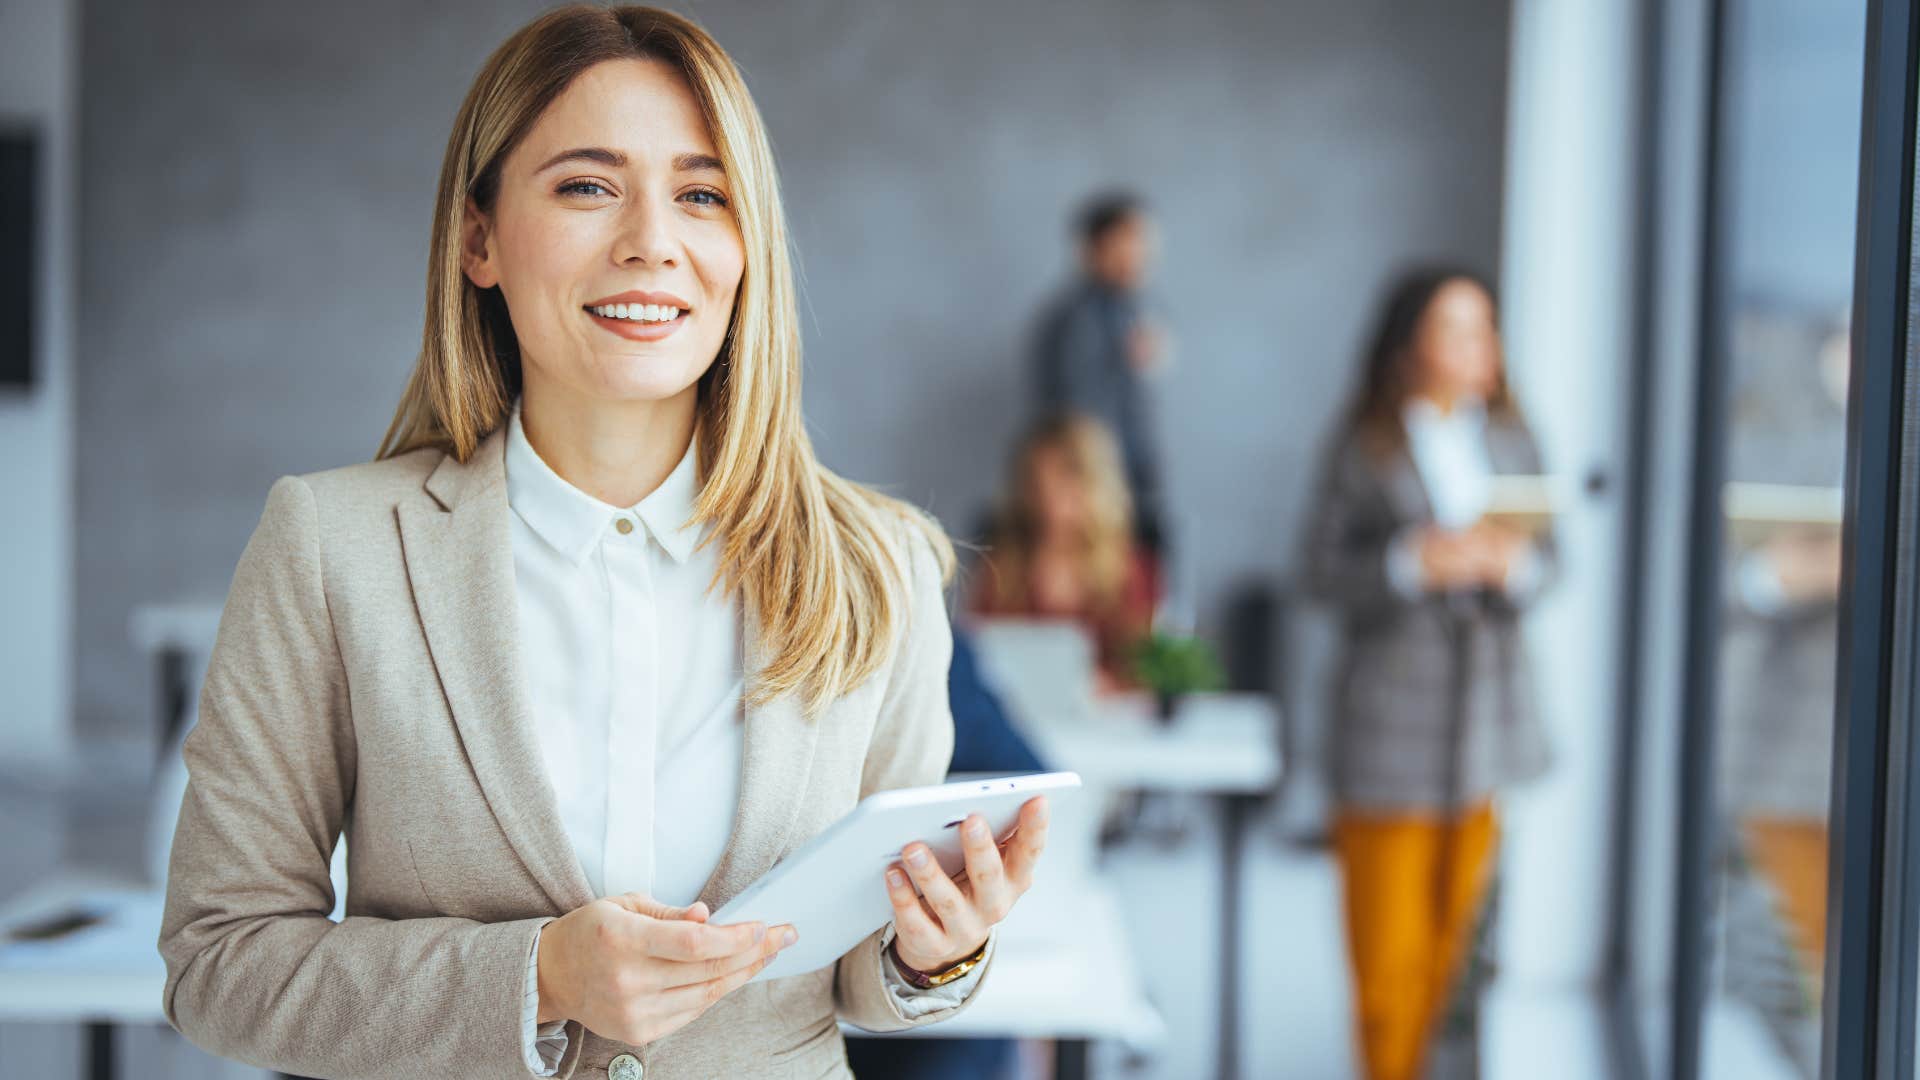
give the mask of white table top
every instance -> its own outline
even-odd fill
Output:
[[[1092,688],[1092,653],[1081,632],[1069,625],[1045,620],[995,620],[977,623],[972,631],[986,677],[1005,703],[1011,719],[1050,767],[1078,772],[1090,787],[1208,793],[1264,794],[1278,787],[1283,766],[1277,705],[1269,696],[1243,693],[1200,693],[1183,696],[1170,725],[1158,722],[1152,698],[1144,693],[1094,695]]]
[[[957,1016],[923,1028],[888,1033],[883,1037],[1000,1038],[1073,1038],[1117,1040],[1137,1049],[1150,1049],[1166,1038],[1165,1020],[1146,997],[1115,897],[1099,879],[1040,878],[999,929],[993,964],[972,1003]],[[871,1034],[842,1025],[850,1035]]]
[[[0,1021],[66,1021],[165,1022],[161,1006],[166,972],[157,947],[164,896],[160,891],[118,878],[65,872],[37,882],[0,905],[0,931],[77,905],[106,913],[107,920],[54,941],[38,942],[0,941]]]
[[[1170,724],[1156,720],[1152,700],[1140,694],[1097,699],[1093,717],[1084,720],[1052,723],[1023,718],[1019,724],[1042,758],[1054,766],[1079,772],[1087,784],[1098,787],[1210,793],[1264,794],[1278,787],[1282,770],[1277,717],[1268,698],[1247,694],[1198,694],[1182,699]]]

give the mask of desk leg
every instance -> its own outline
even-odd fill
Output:
[[[111,1022],[96,1021],[85,1023],[86,1047],[85,1053],[86,1073],[89,1080],[115,1080],[117,1073],[115,1057],[115,1028]]]
[[[1087,1080],[1089,1073],[1089,1041],[1084,1039],[1063,1039],[1054,1040],[1054,1080]]]
[[[1237,1080],[1238,1066],[1242,944],[1242,886],[1246,825],[1251,807],[1258,801],[1257,797],[1228,792],[1220,797],[1222,816],[1222,893],[1220,913],[1220,937],[1217,1050],[1218,1077],[1222,1080]]]

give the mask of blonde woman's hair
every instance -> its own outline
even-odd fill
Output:
[[[1085,415],[1063,412],[1041,420],[1023,436],[1010,463],[1006,499],[990,540],[989,567],[995,606],[1003,610],[1024,609],[1033,554],[1039,538],[1039,509],[1032,504],[1030,478],[1039,454],[1050,450],[1060,453],[1087,493],[1087,521],[1078,542],[1085,585],[1098,613],[1120,602],[1130,569],[1133,508],[1117,439],[1101,421]]]
[[[692,521],[711,524],[720,546],[720,575],[759,619],[767,660],[747,694],[755,705],[795,691],[809,714],[863,683],[883,665],[907,617],[908,555],[901,547],[902,519],[930,542],[945,581],[953,574],[953,548],[939,524],[918,509],[844,479],[819,464],[802,422],[801,346],[787,228],[764,124],[736,65],[706,31],[682,16],[648,7],[574,4],[544,14],[509,37],[485,63],[461,105],[446,150],[435,204],[422,351],[376,458],[434,446],[463,462],[506,420],[521,385],[520,352],[499,290],[476,288],[462,271],[460,244],[464,203],[470,195],[484,213],[493,208],[505,159],[543,112],[581,73],[604,61],[637,58],[665,60],[684,75],[724,163],[745,252],[745,266],[725,342],[697,387],[696,455],[703,483]]]

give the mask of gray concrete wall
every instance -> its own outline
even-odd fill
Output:
[[[1033,309],[1068,270],[1065,218],[1087,191],[1113,182],[1135,185],[1159,205],[1166,245],[1160,288],[1179,342],[1179,365],[1159,401],[1172,502],[1203,627],[1227,584],[1249,574],[1284,574],[1315,448],[1344,392],[1367,313],[1386,269],[1407,256],[1443,253],[1491,266],[1498,250],[1508,10],[1503,0],[1311,2],[859,4],[816,2],[692,6],[743,65],[773,131],[804,274],[810,425],[830,465],[925,504],[963,532],[994,491],[1023,408],[1022,346]],[[86,733],[145,736],[152,679],[126,641],[127,612],[140,602],[221,596],[274,477],[370,458],[415,355],[434,174],[459,97],[487,51],[538,7],[519,3],[347,3],[299,10],[221,0],[159,5],[99,0],[84,10],[81,343],[78,377],[78,710]]]
[[[0,527],[0,697],[0,771],[58,773],[70,763],[73,666],[74,391],[75,158],[79,136],[77,90],[79,4],[73,0],[9,0],[0,6],[0,126],[39,133],[40,151],[33,386],[0,389],[0,497],[7,511]]]

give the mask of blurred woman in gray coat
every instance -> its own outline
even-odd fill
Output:
[[[1303,560],[1311,593],[1341,615],[1342,637],[1331,712],[1335,850],[1342,868],[1361,1057],[1371,1080],[1407,1080],[1420,1074],[1430,1037],[1460,968],[1491,877],[1498,832],[1493,800],[1505,786],[1542,773],[1549,760],[1520,637],[1520,615],[1555,573],[1551,533],[1490,520],[1501,474],[1539,475],[1539,452],[1507,388],[1491,288],[1470,271],[1430,267],[1409,273],[1392,287],[1375,331],[1354,405],[1329,449],[1311,510]]]

